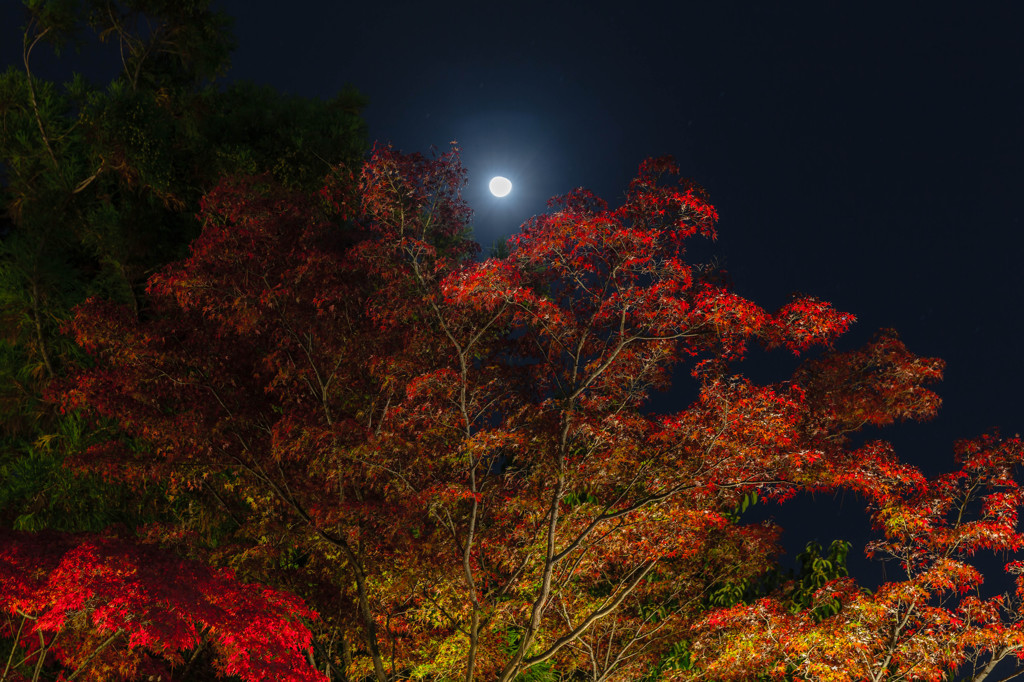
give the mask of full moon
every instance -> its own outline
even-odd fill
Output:
[[[492,194],[497,197],[503,197],[509,194],[512,188],[512,184],[510,180],[501,176],[496,176],[490,180],[489,187]]]

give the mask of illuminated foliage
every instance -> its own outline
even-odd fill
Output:
[[[958,443],[956,450],[960,470],[933,479],[910,482],[902,475],[879,475],[864,491],[871,500],[874,521],[883,538],[868,546],[869,553],[890,560],[902,578],[883,583],[874,593],[859,588],[849,579],[839,579],[822,586],[813,594],[816,605],[831,602],[841,605],[832,616],[816,620],[812,611],[786,612],[778,601],[766,599],[709,614],[698,626],[694,655],[707,661],[701,673],[713,679],[748,679],[753,673],[768,670],[772,677],[826,680],[942,680],[958,669],[974,680],[984,680],[1000,660],[1018,656],[1024,643],[1020,610],[1021,584],[1019,562],[1008,564],[1007,571],[1017,575],[1018,594],[982,597],[979,589],[984,577],[971,560],[979,550],[1018,551],[1024,540],[1017,527],[1017,512],[1024,495],[1013,476],[1024,455],[1021,439],[982,438]]]
[[[475,261],[456,150],[432,159],[379,147],[357,173],[339,168],[316,194],[291,189],[266,176],[231,177],[205,196],[199,213],[204,229],[187,256],[149,279],[147,314],[94,298],[78,308],[68,330],[92,359],[56,392],[64,407],[119,427],[73,462],[78,469],[142,488],[157,481],[196,505],[177,519],[145,528],[149,537],[300,593],[319,613],[311,657],[332,679],[514,680],[562,674],[597,680],[752,678],[936,679],[971,660],[992,661],[1019,650],[1014,617],[971,593],[981,577],[968,561],[978,549],[1016,550],[1018,441],[988,438],[959,447],[962,470],[932,482],[896,458],[888,444],[855,438],[864,426],[931,417],[940,402],[924,385],[941,377],[941,361],[914,356],[888,331],[857,352],[834,352],[830,345],[854,320],[822,301],[800,296],[773,313],[731,291],[717,272],[684,260],[689,239],[714,237],[717,214],[699,188],[677,180],[668,159],[646,161],[618,208],[580,189],[552,202],[550,213],[528,220],[503,255]],[[838,570],[844,549],[806,554],[811,567],[794,580],[767,581],[779,530],[770,524],[745,523],[740,512],[754,495],[781,502],[803,491],[853,490],[868,499],[882,538],[871,550],[898,559],[906,574],[867,594]],[[760,386],[734,371],[752,343],[810,356],[787,381]],[[647,409],[651,391],[666,389],[685,367],[692,378],[691,403],[664,415]]]
[[[61,680],[160,679],[183,679],[207,647],[212,653],[213,669],[251,682],[270,679],[309,682],[325,679],[311,668],[302,654],[309,648],[311,635],[299,618],[316,618],[297,598],[269,589],[237,582],[229,570],[214,571],[149,547],[135,545],[114,537],[85,538],[46,532],[0,536],[0,633],[11,645],[0,680],[37,680],[41,671],[57,670]]]

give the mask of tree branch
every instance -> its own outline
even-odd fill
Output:
[[[52,29],[49,27],[43,30],[29,43],[29,33],[37,21],[33,18],[29,23],[23,36],[23,61],[26,74],[30,100],[35,118],[42,140],[55,169],[59,169],[59,163],[53,150],[50,140],[43,123],[38,102],[33,78],[30,67],[30,55],[37,43]]]

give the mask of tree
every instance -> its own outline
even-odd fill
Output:
[[[184,679],[204,666],[200,662],[209,650],[215,670],[252,682],[269,679],[308,682],[324,679],[301,656],[309,647],[311,635],[299,618],[316,618],[297,598],[262,587],[240,584],[228,570],[217,571],[114,536],[85,538],[51,532],[5,534],[0,541],[1,635],[11,643],[0,680],[38,680],[42,671],[57,668],[62,680],[153,679],[172,679]]]
[[[1008,563],[1007,572],[1016,575],[1017,593],[983,597],[979,590],[984,575],[970,560],[980,549],[1012,553],[1024,546],[1024,538],[1017,528],[1017,510],[1024,501],[1024,493],[1012,476],[1024,455],[1024,443],[1018,438],[1004,440],[989,436],[957,443],[958,470],[927,481],[912,471],[882,472],[861,489],[873,506],[873,520],[884,537],[868,546],[868,552],[892,561],[902,578],[883,583],[874,593],[863,590],[849,579],[835,580],[814,594],[816,604],[835,601],[842,605],[830,618],[815,618],[813,612],[786,612],[776,600],[765,599],[707,615],[695,648],[709,662],[701,672],[718,679],[748,679],[752,671],[770,670],[802,679],[879,681],[897,679],[942,680],[959,670],[965,679],[982,682],[1003,659],[1019,658],[1024,646],[1020,606],[1022,596],[1021,561]]]
[[[63,458],[88,446],[90,436],[75,415],[58,416],[40,397],[47,384],[80,358],[77,350],[58,330],[74,306],[93,294],[124,303],[144,314],[144,285],[149,276],[166,263],[180,258],[201,228],[195,219],[199,198],[225,174],[270,172],[285,185],[315,189],[333,164],[358,164],[366,151],[364,126],[359,116],[362,98],[348,90],[327,101],[289,97],[244,84],[215,88],[214,80],[226,71],[232,42],[226,17],[205,0],[26,0],[22,60],[0,75],[0,197],[4,214],[0,222],[0,461],[0,527],[27,529],[98,530],[113,522],[129,524],[172,511],[154,488],[144,499],[65,474]],[[61,81],[40,79],[35,68],[41,52],[50,48],[60,57],[81,46],[107,51],[121,67],[111,71],[109,82],[94,83],[67,67]],[[74,60],[57,59],[58,68]]]
[[[677,168],[666,158],[645,162],[618,208],[582,190],[553,200],[550,213],[530,220],[510,241],[508,252],[479,262],[469,240],[457,150],[430,159],[379,147],[356,175],[339,168],[317,194],[288,188],[268,176],[229,178],[206,196],[201,205],[202,232],[185,259],[149,278],[147,315],[95,298],[77,308],[68,330],[91,357],[56,394],[65,408],[118,428],[72,463],[83,470],[141,487],[158,480],[196,503],[187,515],[146,529],[149,537],[303,595],[320,614],[312,658],[333,679],[538,679],[555,674],[593,680],[634,680],[656,671],[665,679],[816,676],[852,650],[869,662],[876,679],[936,679],[974,657],[993,660],[1017,651],[1016,625],[989,602],[960,599],[962,627],[948,626],[935,599],[978,582],[963,558],[977,548],[1016,549],[1016,489],[1011,474],[1021,458],[1019,442],[987,439],[960,473],[930,484],[882,443],[857,440],[864,426],[932,417],[940,401],[925,385],[941,377],[942,361],[912,355],[892,332],[883,332],[860,351],[835,352],[829,346],[854,320],[814,297],[799,297],[772,313],[731,291],[718,271],[683,260],[689,239],[714,237],[717,214],[699,187],[673,179]],[[715,596],[764,578],[777,551],[775,526],[744,523],[737,513],[754,495],[782,502],[800,492],[842,490],[868,495],[887,539],[875,548],[901,558],[907,575],[868,595],[829,570],[819,590],[780,582],[750,603]],[[784,382],[760,386],[734,372],[751,342],[799,353],[824,346]],[[693,403],[667,415],[646,408],[651,391],[666,389],[684,366],[690,369]],[[994,488],[980,512],[966,500],[954,522],[950,494],[977,495]],[[751,639],[751,623],[767,623],[792,635]],[[904,654],[921,641],[943,655]],[[943,624],[925,632],[911,622]]]

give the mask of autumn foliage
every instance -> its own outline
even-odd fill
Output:
[[[199,216],[203,229],[187,257],[150,278],[147,304],[139,313],[95,299],[80,307],[67,330],[93,359],[53,392],[65,410],[82,410],[111,436],[71,463],[79,469],[140,487],[159,485],[182,503],[175,518],[147,527],[144,539],[300,595],[319,616],[274,590],[240,603],[282,623],[277,659],[254,643],[241,661],[237,615],[226,606],[244,593],[226,573],[178,562],[167,571],[195,576],[183,594],[155,593],[113,612],[64,600],[61,568],[35,576],[32,610],[4,592],[6,613],[32,613],[32,634],[74,610],[90,638],[121,629],[127,642],[104,666],[179,665],[203,627],[221,643],[222,670],[261,680],[260,665],[285,665],[296,650],[331,680],[541,680],[739,679],[934,680],[975,662],[977,676],[1024,647],[1015,596],[981,596],[977,551],[1016,552],[1020,440],[986,437],[958,445],[958,470],[932,481],[897,459],[888,443],[863,439],[863,428],[934,416],[940,400],[925,386],[941,377],[942,361],[915,356],[889,331],[855,352],[831,349],[854,318],[815,298],[799,297],[772,312],[730,290],[720,272],[685,259],[689,240],[714,238],[717,213],[699,187],[675,179],[676,169],[666,158],[645,162],[617,208],[582,190],[558,198],[509,240],[508,255],[481,259],[466,235],[470,213],[459,195],[464,177],[455,151],[430,159],[379,147],[358,173],[338,168],[317,194],[287,190],[266,177],[230,177],[204,198]],[[889,581],[873,592],[833,575],[798,600],[793,582],[764,582],[777,552],[778,527],[744,521],[741,512],[755,496],[781,502],[803,491],[853,491],[868,505],[880,536],[867,550],[894,561]],[[756,385],[735,369],[752,345],[809,356],[791,376],[771,385]],[[135,555],[113,540],[71,546],[60,561],[114,565]],[[673,413],[654,413],[648,399],[674,382],[685,399]],[[142,610],[166,631],[134,634],[123,614]]]
[[[208,646],[218,671],[249,681],[274,679],[310,682],[324,678],[308,665],[302,654],[309,646],[310,632],[300,620],[316,618],[297,598],[268,588],[241,584],[228,569],[215,570],[195,562],[184,561],[153,547],[139,546],[116,537],[77,537],[46,532],[34,534],[18,533],[0,538],[0,583],[5,619],[0,624],[0,632],[14,641],[1,678],[11,681],[37,679],[46,664],[57,664],[67,672],[58,679],[106,680],[113,679],[171,679],[171,667],[187,671]]]

